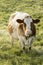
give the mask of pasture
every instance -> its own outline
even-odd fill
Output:
[[[0,0],[0,65],[43,65],[43,0]],[[22,49],[18,40],[17,42],[15,39],[14,47],[11,48],[11,42],[10,37],[8,32],[7,27],[9,20],[9,18],[12,12],[13,13],[16,11],[20,11],[29,13],[34,19],[39,18],[40,19],[40,23],[39,23],[36,25],[37,33],[34,41],[32,45],[32,50],[31,51],[27,50],[29,51],[24,53],[20,51],[22,50]]]

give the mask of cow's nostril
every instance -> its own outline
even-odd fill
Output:
[[[32,31],[27,31],[27,34],[30,34],[31,32]]]
[[[28,32],[28,30],[25,32],[29,33],[31,31],[29,30]]]

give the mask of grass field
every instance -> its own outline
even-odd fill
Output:
[[[0,65],[43,65],[43,0],[0,0]],[[34,41],[32,45],[32,50],[27,52],[28,53],[24,52],[26,53],[20,52],[22,49],[20,46],[19,41],[16,41],[15,39],[15,43],[13,48],[11,48],[11,42],[10,37],[8,33],[7,27],[9,20],[8,22],[11,13],[14,13],[16,11],[20,11],[29,13],[34,19],[39,18],[40,20],[40,24],[39,22],[36,26],[37,32],[37,34]]]

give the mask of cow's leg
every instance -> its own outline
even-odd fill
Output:
[[[14,43],[14,39],[15,38],[11,37],[11,42],[13,48]]]
[[[32,42],[33,44],[34,37],[30,37],[27,41],[27,45],[29,46],[29,50],[31,50]]]
[[[29,40],[29,50],[31,50],[32,42],[33,44],[34,37],[30,37]]]
[[[25,37],[19,36],[19,40],[21,44],[23,50],[25,50]]]
[[[11,35],[10,34],[11,40],[11,47],[15,46],[14,45],[14,37]]]
[[[24,49],[25,51],[25,44],[23,40],[20,41],[23,51]]]

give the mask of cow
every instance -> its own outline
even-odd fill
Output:
[[[20,12],[16,12],[12,14],[11,15],[9,19],[8,27],[8,31],[11,37],[11,42],[13,47],[14,39],[15,41],[15,39],[20,41],[18,42],[20,42],[23,49],[25,49],[25,45],[29,45],[28,46],[30,50],[34,39],[36,35],[36,28],[35,24],[39,23],[40,20],[39,19],[35,19],[35,21],[28,13]]]

